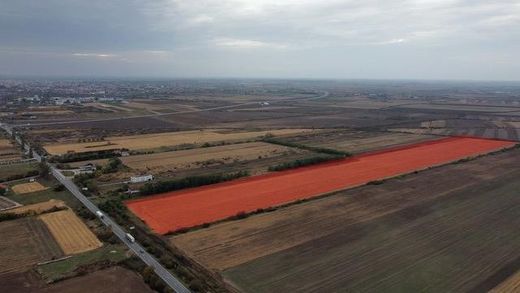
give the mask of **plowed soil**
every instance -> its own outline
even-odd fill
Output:
[[[300,199],[304,199],[386,178],[442,164],[504,148],[514,146],[512,142],[485,139],[456,137],[415,144],[404,147],[362,155],[343,160],[261,176],[177,192],[127,202],[128,207],[158,233],[164,233],[215,221],[235,215],[240,212],[250,212],[258,209],[285,204]]]

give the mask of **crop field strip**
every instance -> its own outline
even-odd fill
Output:
[[[490,291],[490,292],[494,293],[507,292],[520,292],[520,270],[508,278]]]
[[[515,277],[505,274],[501,278],[488,279],[520,257],[520,235],[516,232],[519,225],[520,199],[517,194],[520,184],[515,178],[519,177],[520,150],[512,150],[460,164],[453,164],[388,181],[381,185],[371,185],[344,191],[331,196],[237,221],[222,223],[209,228],[173,237],[171,241],[200,263],[217,271],[222,271],[227,280],[246,292],[270,292],[274,290],[306,292],[321,291],[403,292],[408,291],[464,292],[484,287],[493,288],[507,279],[514,287]],[[517,267],[511,267],[513,275],[519,268],[516,260]],[[225,257],[238,260],[227,261]]]
[[[477,286],[497,269],[514,259],[520,254],[520,235],[515,232],[520,224],[520,201],[513,190],[520,187],[520,183],[512,181],[515,176],[508,176],[506,182],[502,181],[491,188],[483,186],[477,194],[474,190],[400,211],[367,223],[351,226],[339,232],[306,243],[250,262],[229,270],[224,274],[240,287],[252,292],[271,292],[274,288],[278,290],[293,289],[298,286],[297,291],[306,292],[317,290],[332,291],[342,288],[351,291],[374,292],[430,291],[447,292],[466,292]],[[319,276],[328,276],[326,283],[316,275],[317,271]]]
[[[29,182],[31,183],[26,183],[18,184],[12,187],[12,189],[15,193],[19,194],[23,194],[35,192],[44,190],[48,188],[42,185],[38,182]]]
[[[251,212],[261,208],[273,207],[301,199],[309,198],[339,190],[365,184],[371,181],[387,178],[481,154],[513,146],[511,142],[471,138],[447,138],[439,140],[410,145],[406,147],[371,153],[347,159],[260,176],[176,192],[126,202],[130,210],[146,222],[154,231],[163,234],[183,228],[204,224],[227,218],[242,212]]]
[[[3,212],[9,213],[20,214],[28,213],[39,214],[43,212],[48,211],[55,208],[61,208],[66,207],[65,202],[58,200],[52,199],[45,202],[43,202],[32,204],[22,206],[12,209]]]
[[[126,148],[132,150],[157,148],[169,146],[175,146],[185,144],[199,144],[225,141],[230,142],[253,139],[264,136],[267,134],[277,135],[290,135],[315,131],[311,129],[276,129],[272,130],[254,131],[232,132],[225,132],[217,130],[203,130],[175,132],[129,136],[113,137],[106,138],[105,141],[81,143],[59,144],[53,144],[44,146],[45,150],[52,155],[64,154],[71,151],[76,152],[84,152],[105,150]]]
[[[1,196],[0,197],[0,212],[18,207],[21,205],[5,197]]]
[[[74,254],[83,252],[98,248],[102,246],[102,244],[83,222],[70,210],[64,210],[40,215],[39,217],[47,226],[65,254]]]
[[[24,218],[20,219],[0,222],[0,235],[4,235],[0,240],[0,274],[25,270],[39,262],[61,257],[63,253],[58,245],[54,240],[44,223],[34,218]]]
[[[129,167],[136,170],[153,168],[162,169],[186,169],[198,167],[200,165],[211,160],[218,161],[222,163],[231,163],[237,161],[242,161],[258,159],[259,156],[264,158],[266,157],[281,156],[289,152],[302,152],[292,148],[268,144],[261,142],[253,142],[251,143],[244,143],[196,149],[157,153],[155,154],[130,156],[121,158],[124,164]]]
[[[285,139],[285,141],[316,147],[330,148],[351,153],[361,153],[385,148],[431,140],[437,138],[437,137],[430,135],[423,135],[407,133],[375,133],[355,131],[336,131],[332,132],[327,132],[310,134],[305,136],[296,136]]]
[[[243,220],[226,222],[204,229],[171,237],[171,242],[197,261],[214,270],[221,271],[266,255],[272,254],[338,232],[346,226],[367,222],[392,213],[417,205],[423,204],[452,193],[460,192],[487,180],[493,180],[519,171],[514,168],[520,163],[520,150],[512,150],[506,152],[485,157],[462,164],[449,165],[390,180],[380,185],[369,185],[339,192],[330,196],[304,203],[283,208],[270,213],[255,215]]]

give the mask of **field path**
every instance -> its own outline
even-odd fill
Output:
[[[221,220],[241,212],[251,212],[261,208],[276,206],[302,199],[313,197],[327,193],[410,172],[513,146],[514,142],[464,137],[452,137],[439,140],[424,142],[367,154],[323,164],[239,180],[185,190],[127,202],[128,207],[154,230],[159,233],[163,234],[183,228]]]

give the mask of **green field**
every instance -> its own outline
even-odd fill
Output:
[[[102,247],[88,252],[75,255],[69,258],[59,261],[38,266],[37,271],[48,281],[53,281],[68,277],[75,274],[75,270],[82,266],[94,264],[103,261],[108,261],[117,263],[127,258],[125,245],[106,245]]]

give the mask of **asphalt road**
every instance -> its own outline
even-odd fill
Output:
[[[190,292],[185,286],[168,271],[151,255],[145,251],[143,247],[137,242],[132,242],[127,239],[125,231],[115,222],[105,214],[101,220],[106,226],[111,228],[112,232],[148,266],[152,267],[155,273],[169,286],[177,293],[181,293]],[[48,163],[53,176],[71,192],[84,206],[94,214],[100,209],[87,198],[73,182],[58,171],[55,167]],[[0,124],[1,129],[2,128],[10,134],[13,132],[8,125]],[[33,156],[38,162],[42,162],[42,157],[34,151]],[[26,150],[29,150],[30,146],[25,145]],[[21,143],[20,139],[16,137],[17,142]]]

